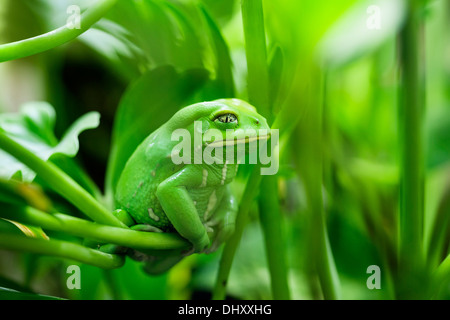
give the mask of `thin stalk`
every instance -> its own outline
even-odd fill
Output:
[[[64,258],[106,269],[120,268],[124,262],[124,257],[105,253],[70,242],[57,240],[46,240],[26,237],[21,235],[10,234],[4,233],[0,233],[0,247],[8,250],[12,250]]]
[[[120,221],[109,211],[104,207],[91,195],[64,172],[56,166],[50,162],[47,162],[41,159],[33,153],[11,139],[4,133],[0,131],[0,148],[10,154],[36,172],[39,177],[46,182],[49,187],[62,196],[74,205],[81,211],[98,223],[126,228],[126,226]]]
[[[248,73],[248,94],[249,102],[258,107],[259,112],[265,116],[270,124],[273,120],[270,102],[269,89],[269,73],[266,44],[266,37],[264,19],[263,5],[261,0],[242,0],[242,14],[245,42]],[[290,295],[288,281],[286,257],[286,253],[281,224],[281,212],[278,195],[277,180],[275,176],[266,176],[261,178],[260,203],[260,219],[265,241],[265,246],[271,282],[272,295],[274,299],[289,299]]]
[[[217,300],[224,300],[226,295],[226,289],[229,275],[237,248],[242,237],[243,232],[248,221],[248,213],[252,204],[252,199],[254,199],[257,194],[258,188],[261,180],[261,176],[259,172],[260,165],[255,165],[252,170],[247,182],[245,190],[241,200],[237,217],[235,231],[231,238],[226,242],[222,253],[215,285],[213,289],[212,299]]]
[[[286,300],[290,299],[290,293],[289,289],[286,257],[286,253],[285,249],[286,245],[281,226],[281,221],[282,217],[279,203],[277,179],[274,175],[272,176],[265,176],[262,180],[260,191],[261,195],[259,199],[261,224],[263,231],[270,275],[271,275],[271,284],[273,299],[282,300]]]
[[[103,271],[103,275],[105,279],[105,283],[107,286],[109,290],[113,300],[126,300],[125,295],[121,285],[120,284],[118,280],[118,277],[115,275],[113,270],[109,269],[104,269]]]
[[[325,212],[322,191],[324,158],[323,151],[323,112],[325,92],[325,80],[323,75],[320,75],[318,70],[314,68],[314,82],[320,90],[309,93],[312,100],[307,127],[309,140],[308,145],[303,156],[307,159],[309,173],[304,173],[306,180],[306,191],[308,199],[311,228],[310,229],[311,249],[314,262],[314,266],[318,275],[324,299],[329,300],[341,299],[340,283],[336,267],[329,242],[327,229]]]
[[[323,196],[324,146],[323,111],[325,101],[325,74],[316,66],[312,66],[307,71],[301,70],[310,77],[298,76],[295,81],[299,90],[293,94],[289,103],[289,108],[283,108],[294,114],[294,108],[300,104],[306,106],[302,116],[302,122],[294,128],[293,134],[295,141],[291,145],[298,175],[302,178],[306,196],[307,208],[307,213],[305,221],[307,234],[306,259],[310,272],[318,276],[323,298],[328,300],[341,299],[340,281],[329,242]],[[286,122],[289,114],[285,114],[280,120],[280,124]],[[314,298],[318,297],[315,283],[312,287]]]
[[[106,13],[118,0],[98,0],[80,16],[80,28],[69,28],[65,25],[52,31],[46,33],[35,37],[1,45],[0,46],[0,62],[8,61],[25,57],[40,53],[56,47],[68,42],[74,39],[89,29],[92,25],[103,17]]]
[[[424,82],[422,77],[421,24],[421,1],[411,0],[408,5],[406,22],[400,36],[401,97],[400,98],[398,123],[400,152],[400,190],[399,231],[399,281],[398,294],[399,298],[410,298],[415,297],[423,291],[419,289],[422,285],[421,280],[424,264],[423,241],[424,191],[424,130],[423,126],[424,110]]]
[[[158,250],[181,249],[187,249],[191,246],[188,242],[176,234],[162,233],[155,233],[139,231],[97,224],[86,220],[59,213],[54,214],[50,214],[31,207],[18,208],[5,206],[0,213],[0,217],[13,220],[22,223],[30,225],[39,226],[43,229],[62,232],[72,235],[90,239],[103,243],[109,243],[136,249],[151,249]]]

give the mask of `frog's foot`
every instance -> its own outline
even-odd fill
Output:
[[[129,248],[122,246],[111,244],[109,244],[99,245],[98,250],[100,250],[102,252],[110,254],[126,254],[129,249]]]
[[[158,275],[163,273],[167,271],[183,259],[185,257],[182,255],[174,255],[170,256],[161,256],[163,257],[155,256],[149,256],[147,260],[145,261],[143,270],[148,274],[153,275]]]
[[[127,253],[130,258],[137,261],[144,262],[152,259],[152,255],[149,255],[148,253],[133,249],[129,249]],[[163,230],[160,229],[156,227],[146,224],[138,224],[131,227],[129,228],[136,231],[148,232],[163,233]]]
[[[229,239],[234,232],[235,228],[235,224],[233,223],[229,223],[218,228],[217,233],[214,238],[211,245],[208,249],[205,250],[205,253],[208,254],[215,252],[219,247],[224,242]]]

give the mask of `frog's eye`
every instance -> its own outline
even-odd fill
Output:
[[[231,113],[225,113],[227,114],[223,114],[216,117],[215,121],[218,121],[224,123],[237,123],[237,119],[236,115],[235,115]]]

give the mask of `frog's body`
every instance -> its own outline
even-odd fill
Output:
[[[192,243],[195,252],[213,251],[230,236],[234,229],[234,224],[238,206],[228,185],[236,175],[239,163],[225,160],[221,163],[194,163],[195,146],[192,146],[192,162],[188,163],[175,164],[172,158],[173,149],[180,142],[172,140],[172,133],[178,129],[185,129],[193,136],[198,127],[194,126],[194,121],[201,121],[203,132],[208,129],[217,129],[222,132],[239,129],[268,129],[266,121],[254,108],[243,101],[235,99],[224,99],[192,105],[181,109],[166,123],[146,138],[129,159],[118,182],[115,195],[116,207],[125,211],[131,216],[127,224],[137,224],[147,226],[147,231],[164,232],[177,232]],[[201,141],[202,149],[212,141]],[[224,143],[230,141],[224,133],[223,138]],[[246,142],[237,135],[232,138]],[[180,260],[171,258],[174,263]]]
[[[128,177],[136,175],[133,179],[129,179],[125,182],[120,183],[117,189],[116,206],[130,213],[137,223],[151,225],[165,232],[174,231],[174,227],[165,213],[157,196],[158,186],[165,180],[187,166],[174,164],[170,156],[170,150],[165,151],[166,155],[160,158],[161,152],[153,152],[156,148],[165,147],[171,144],[170,135],[168,140],[157,131],[145,140],[144,144],[153,147],[139,149],[135,152],[122,173]],[[228,183],[232,181],[237,172],[238,164],[225,163],[208,165],[204,164],[190,164],[192,172],[196,172],[195,177],[199,180],[197,186],[192,185],[187,191],[195,207],[203,225],[211,224],[214,218],[212,214],[216,211],[227,190]],[[137,170],[133,163],[145,163],[149,174],[142,175],[141,171]]]

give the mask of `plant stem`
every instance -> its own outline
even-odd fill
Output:
[[[103,224],[126,228],[127,227],[110,212],[100,204],[97,200],[78,184],[69,176],[56,166],[50,162],[46,162],[13,140],[8,137],[5,133],[0,131],[0,148],[10,154],[36,172],[37,175],[46,182],[49,187],[62,196],[95,221]]]
[[[399,231],[399,283],[398,294],[400,298],[408,298],[417,296],[421,291],[421,278],[424,265],[423,242],[424,180],[424,130],[423,126],[424,108],[424,83],[421,72],[422,65],[420,36],[421,32],[421,4],[416,0],[410,0],[408,4],[406,21],[400,37],[401,94],[400,98],[398,123],[400,152],[400,192]]]
[[[290,299],[290,294],[289,290],[287,269],[285,243],[280,221],[282,217],[279,203],[277,179],[275,175],[270,176],[265,176],[262,180],[260,191],[261,195],[259,199],[260,209],[260,218],[264,236],[266,251],[271,279],[271,284],[273,299],[282,300],[286,300]]]
[[[89,29],[92,25],[103,17],[106,13],[118,0],[98,0],[80,16],[81,21],[79,29],[75,28],[71,29],[65,25],[59,28],[41,35],[27,39],[22,40],[6,44],[0,45],[0,62],[22,58],[46,51],[61,45],[74,39]]]
[[[318,70],[313,68],[313,79],[314,83],[319,90],[310,92],[311,106],[307,121],[306,128],[309,139],[308,146],[304,146],[304,157],[306,158],[309,171],[305,173],[307,200],[309,204],[311,226],[310,231],[311,247],[316,271],[318,274],[324,299],[329,300],[341,299],[340,283],[336,267],[329,242],[327,228],[323,197],[323,168],[324,164],[323,153],[323,107],[325,99],[325,80],[323,74]]]
[[[81,237],[91,239],[103,243],[109,243],[136,249],[152,249],[157,250],[180,249],[188,249],[191,244],[176,234],[162,233],[153,233],[102,225],[60,213],[50,214],[31,207],[25,207],[19,208],[11,206],[5,206],[0,215],[0,217],[8,219],[54,231],[58,231]]]
[[[85,247],[81,245],[65,241],[55,240],[47,240],[31,238],[20,235],[9,234],[5,233],[0,233],[0,247],[10,250],[13,250],[64,258],[106,269],[118,268],[122,266],[124,262],[124,257],[105,253]]]
[[[261,0],[242,0],[242,13],[245,41],[248,72],[248,92],[249,102],[258,107],[260,113],[266,117],[269,123],[273,122],[273,117],[271,109],[269,91],[269,72],[267,62],[266,37],[264,22],[263,4]],[[275,175],[267,176],[261,178],[260,203],[260,220],[264,236],[267,258],[271,280],[272,295],[274,299],[289,299],[290,297],[287,274],[286,254],[281,225],[281,213],[278,196],[277,179]],[[276,142],[271,141],[272,144]]]
[[[261,180],[261,176],[259,172],[260,165],[255,165],[252,169],[250,176],[249,176],[245,190],[240,202],[239,210],[236,221],[235,231],[231,238],[226,242],[222,253],[215,285],[213,290],[212,299],[217,300],[224,300],[225,298],[228,279],[235,253],[242,237],[242,235],[248,220],[248,213],[252,204],[252,201],[255,197]]]

